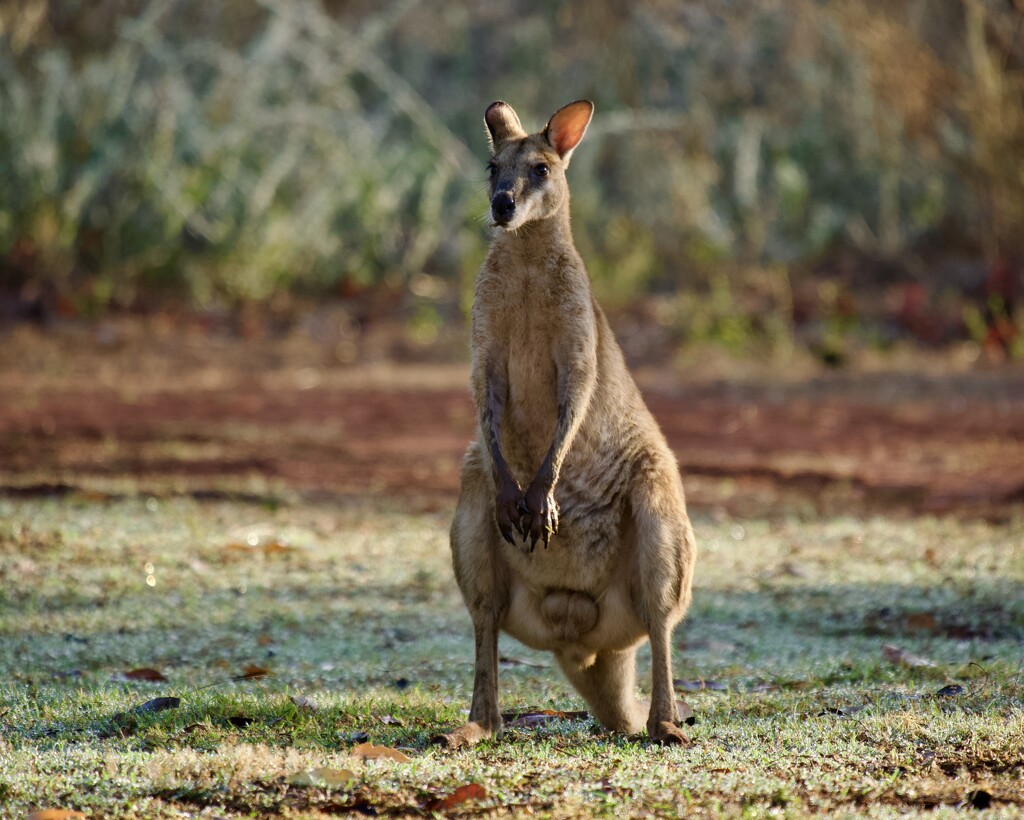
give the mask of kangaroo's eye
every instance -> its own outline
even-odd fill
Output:
[[[547,164],[542,163],[535,166],[534,171],[535,174],[540,177],[545,177],[549,174],[549,169]]]
[[[498,169],[496,164],[492,163],[488,163],[487,167],[487,171],[490,177],[494,177],[497,173]]]

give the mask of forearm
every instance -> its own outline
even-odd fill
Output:
[[[582,423],[591,400],[596,382],[596,376],[593,368],[580,367],[559,380],[559,403],[555,430],[551,445],[537,473],[537,481],[547,487],[553,487],[557,482],[561,468]]]

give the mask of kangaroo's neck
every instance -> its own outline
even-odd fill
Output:
[[[499,230],[495,234],[491,245],[494,250],[530,261],[537,259],[550,258],[553,254],[558,255],[575,250],[572,235],[568,203],[553,214],[545,218],[529,222],[514,231]]]

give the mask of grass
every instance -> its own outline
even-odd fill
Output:
[[[450,811],[463,814],[801,816],[830,812],[868,816],[949,815],[989,794],[994,815],[1015,816],[1024,808],[1024,594],[1024,518],[1001,524],[937,519],[778,518],[746,520],[700,515],[696,521],[701,552],[693,610],[676,635],[676,674],[682,681],[704,680],[710,688],[685,694],[696,715],[691,747],[667,749],[601,731],[588,720],[555,721],[534,729],[517,729],[472,750],[449,753],[430,746],[430,736],[462,721],[470,699],[473,655],[469,622],[451,574],[446,541],[447,513],[416,513],[381,505],[294,502],[277,506],[171,497],[111,499],[81,495],[67,500],[0,498],[0,814],[17,818],[36,808],[64,806],[94,817],[228,817],[272,814],[311,817],[364,813],[431,814],[435,800],[470,782],[482,784],[488,796],[456,804]],[[581,709],[582,704],[545,656],[502,638],[502,708]],[[289,775],[318,767],[352,770],[355,778],[340,788],[290,786]],[[352,759],[350,750],[362,740],[406,750],[411,762]],[[881,654],[886,643],[934,661],[934,667],[892,665]],[[179,707],[149,714],[131,709],[163,695],[181,698]],[[120,672],[153,667],[168,679],[156,682],[118,680]],[[936,695],[948,683],[963,687],[960,695]],[[250,666],[270,674],[238,680]]]

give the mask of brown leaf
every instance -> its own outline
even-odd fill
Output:
[[[236,679],[249,679],[265,677],[271,674],[270,670],[256,665],[250,665],[245,667],[242,674]]]
[[[34,811],[28,815],[26,820],[73,820],[76,818],[87,818],[86,814],[77,811],[59,808],[51,808]]]
[[[256,642],[258,646],[268,646],[273,643],[273,639],[269,634],[264,633],[257,637]]]
[[[891,663],[911,668],[932,668],[937,665],[929,660],[912,654],[902,649],[892,645],[884,645],[882,649],[882,655],[883,659]]]
[[[487,790],[478,783],[470,783],[459,787],[451,794],[443,798],[439,797],[428,802],[424,809],[432,812],[448,810],[470,800],[479,800],[488,798]]]
[[[276,540],[271,540],[260,545],[259,549],[267,556],[293,553],[298,551],[297,548]]]
[[[166,681],[167,679],[159,670],[152,668],[147,668],[143,667],[120,673],[114,677],[123,680],[145,681],[154,682]]]
[[[399,750],[383,746],[376,746],[370,743],[362,743],[351,750],[350,755],[355,758],[368,760],[373,759],[386,759],[401,762],[410,762],[410,758],[405,754]]]
[[[555,721],[572,720],[580,720],[589,717],[589,713],[585,711],[570,711],[537,710],[528,712],[516,713],[506,713],[502,715],[505,725],[514,728],[536,728]]]

